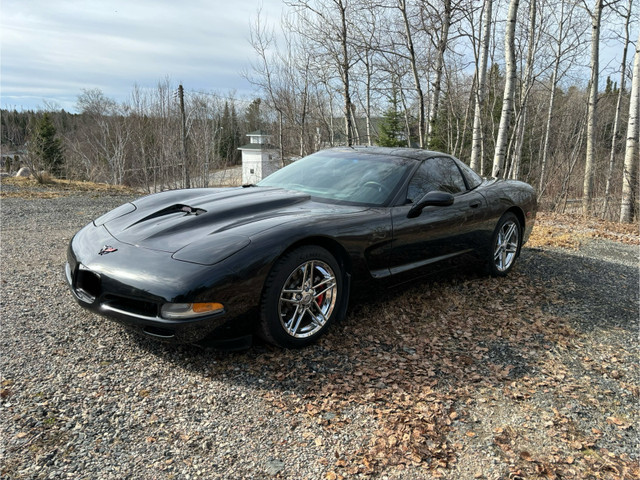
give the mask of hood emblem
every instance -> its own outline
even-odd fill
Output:
[[[119,249],[106,245],[97,253],[101,256],[110,253],[115,252]]]

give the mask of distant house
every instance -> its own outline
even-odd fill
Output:
[[[281,162],[278,150],[271,142],[271,135],[263,131],[260,130],[246,134],[249,138],[249,143],[238,148],[242,153],[242,184],[252,184],[256,183],[280,168]]]

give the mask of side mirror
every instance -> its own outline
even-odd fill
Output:
[[[454,202],[454,196],[450,193],[439,191],[431,191],[424,195],[409,211],[407,215],[408,218],[414,218],[419,216],[424,208],[428,206],[451,206]]]

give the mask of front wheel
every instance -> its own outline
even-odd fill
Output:
[[[260,333],[264,339],[278,346],[288,348],[298,348],[312,343],[322,335],[343,309],[342,304],[345,300],[343,274],[339,264],[327,250],[316,246],[304,246],[290,252],[278,260],[267,278],[261,301],[260,322]]]
[[[507,212],[500,218],[492,237],[491,257],[488,262],[489,273],[493,276],[505,276],[513,267],[519,253],[521,238],[521,226],[519,221],[515,214]]]

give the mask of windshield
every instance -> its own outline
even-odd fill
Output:
[[[275,172],[258,183],[259,186],[270,186],[299,191],[319,198],[343,202],[373,205],[378,206],[385,205],[392,198],[409,169],[414,165],[414,161],[400,158],[360,153],[356,151],[346,151],[326,150],[303,158]]]

